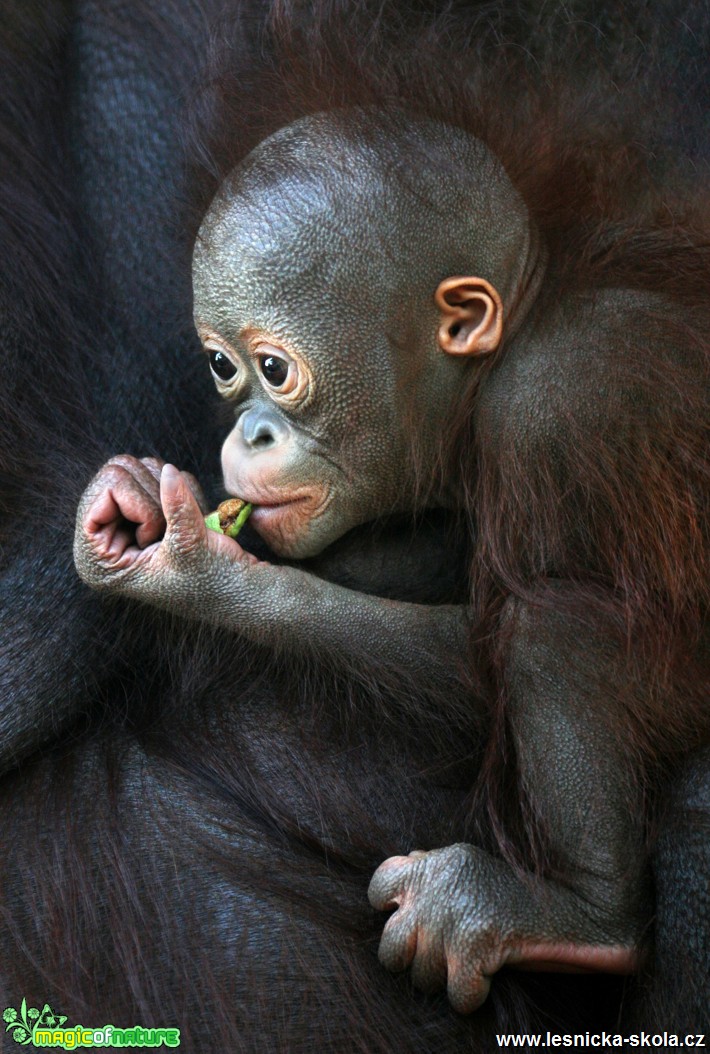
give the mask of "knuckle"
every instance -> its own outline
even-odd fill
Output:
[[[109,469],[113,466],[120,467],[129,472],[141,461],[132,455],[126,454],[119,454],[111,457],[101,471]]]
[[[459,843],[437,851],[431,855],[431,860],[437,867],[452,873],[458,873],[467,871],[471,865],[471,856],[469,848],[467,845]]]
[[[156,482],[159,482],[163,466],[166,463],[161,459],[153,457],[148,457],[141,459],[142,466],[149,472]]]
[[[376,910],[388,910],[395,905],[396,894],[383,887],[371,884],[368,893],[368,899],[371,906]]]
[[[123,479],[131,476],[125,466],[117,463],[107,462],[94,477],[84,492],[81,504],[88,509],[102,493],[110,489]]]

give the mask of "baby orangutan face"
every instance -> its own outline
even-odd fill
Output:
[[[221,449],[225,490],[254,504],[251,522],[276,554],[297,559],[314,555],[352,527],[402,506],[402,481],[408,456],[405,430],[398,418],[398,400],[393,379],[373,350],[373,370],[363,373],[361,342],[371,349],[379,344],[372,327],[362,326],[360,333],[338,315],[337,302],[329,304],[326,293],[314,295],[314,281],[294,283],[293,292],[285,287],[294,262],[291,254],[285,255],[284,274],[270,283],[270,266],[255,264],[250,252],[244,255],[244,264],[235,274],[220,248],[212,247],[195,258],[195,313],[199,332],[219,394],[234,406],[235,422]]]
[[[412,286],[411,258],[392,249],[404,237],[397,228],[398,214],[377,184],[356,193],[307,168],[276,178],[261,172],[258,153],[226,181],[205,218],[195,249],[193,271],[195,321],[219,394],[234,407],[235,423],[221,450],[225,489],[255,505],[251,522],[277,555],[293,558],[314,556],[354,526],[393,512],[409,512],[422,505],[451,504],[451,496],[437,484],[442,436],[449,431],[452,409],[462,392],[469,356],[495,348],[501,336],[502,308],[497,292],[482,279],[440,279],[438,271]],[[379,193],[383,207],[373,212],[372,201]]]

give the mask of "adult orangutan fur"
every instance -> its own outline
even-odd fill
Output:
[[[579,3],[563,13],[497,5],[401,6],[273,4],[267,11],[240,9],[214,33],[218,12],[198,4],[19,4],[2,29],[3,141],[11,163],[3,173],[3,420],[0,435],[2,573],[0,703],[4,769],[0,990],[7,1006],[43,1005],[90,1024],[176,1024],[186,1050],[488,1050],[497,1031],[612,1027],[701,1028],[707,1024],[709,771],[702,758],[677,778],[686,754],[707,739],[707,664],[697,646],[707,605],[707,389],[678,372],[646,380],[662,417],[669,393],[685,407],[675,450],[643,449],[621,465],[603,460],[604,445],[569,422],[565,486],[539,455],[502,428],[496,450],[477,451],[464,413],[448,438],[470,485],[471,562],[466,584],[476,613],[474,643],[489,656],[479,689],[496,683],[503,633],[496,620],[504,595],[529,596],[532,580],[551,565],[579,584],[564,617],[600,612],[619,621],[650,690],[612,720],[648,799],[649,849],[659,829],[657,920],[646,971],[637,982],[512,974],[499,978],[484,1009],[465,1019],[381,971],[375,956],[382,921],[366,905],[366,883],[383,857],[406,849],[473,840],[554,874],[545,840],[506,760],[505,713],[494,709],[487,741],[458,698],[409,695],[362,668],[355,641],[351,671],[333,666],[328,655],[292,662],[219,633],[91,595],[74,578],[69,539],[78,495],[101,461],[123,448],[188,465],[217,494],[218,428],[212,421],[210,383],[191,332],[188,279],[190,239],[219,181],[265,135],[302,115],[338,106],[397,106],[459,125],[483,139],[501,159],[546,240],[556,281],[548,296],[615,286],[664,293],[684,311],[682,334],[695,355],[706,354],[708,271],[703,79],[706,15],[694,5],[657,4],[651,12]],[[360,537],[333,558],[346,582],[372,543]],[[186,174],[176,99],[191,105],[193,169]],[[437,581],[446,568],[446,539],[433,522],[428,543]],[[423,572],[411,594],[432,597],[432,578]],[[627,336],[623,369],[644,352]],[[554,609],[560,595],[551,590],[539,599]]]

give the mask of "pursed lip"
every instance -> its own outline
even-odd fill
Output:
[[[258,528],[262,523],[265,527],[290,512],[301,520],[306,516],[308,520],[320,517],[330,503],[330,492],[326,487],[290,492],[275,487],[270,492],[265,489],[259,493],[256,488],[252,489],[247,486],[242,486],[238,479],[226,480],[228,493],[235,495],[254,506],[249,521],[254,526]],[[298,506],[303,507],[296,511]]]
[[[273,516],[296,505],[309,501],[309,495],[303,495],[298,497],[293,498],[282,501],[252,499],[248,499],[254,507],[250,519],[256,526],[261,521],[265,519],[269,519]]]
[[[266,500],[261,500],[257,498],[252,498],[246,499],[253,505],[255,510],[258,508],[274,508],[299,503],[308,500],[308,494],[280,501]]]

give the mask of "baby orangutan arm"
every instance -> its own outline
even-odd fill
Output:
[[[383,668],[409,665],[411,677],[451,677],[466,640],[466,609],[455,605],[429,606],[390,601],[337,586],[297,568],[263,562],[243,550],[236,541],[207,529],[194,493],[198,490],[192,478],[169,465],[161,467],[158,461],[121,456],[106,464],[87,488],[78,509],[74,559],[81,577],[93,588],[139,600],[232,630],[258,643],[304,653],[314,652],[336,663],[355,648]]]
[[[412,966],[414,984],[429,991],[446,985],[452,1006],[464,1013],[477,1008],[486,998],[493,974],[505,964],[535,970],[633,972],[638,964],[637,946],[648,911],[641,802],[623,741],[611,734],[604,716],[629,688],[620,659],[601,634],[594,640],[588,634],[574,643],[574,632],[561,616],[509,601],[505,614],[513,628],[507,666],[508,706],[522,785],[566,877],[564,884],[519,870],[473,846],[464,844],[387,859],[374,874],[368,894],[374,908],[397,909],[386,925],[380,948],[380,960],[392,971]],[[570,649],[577,648],[578,662],[569,662]]]

